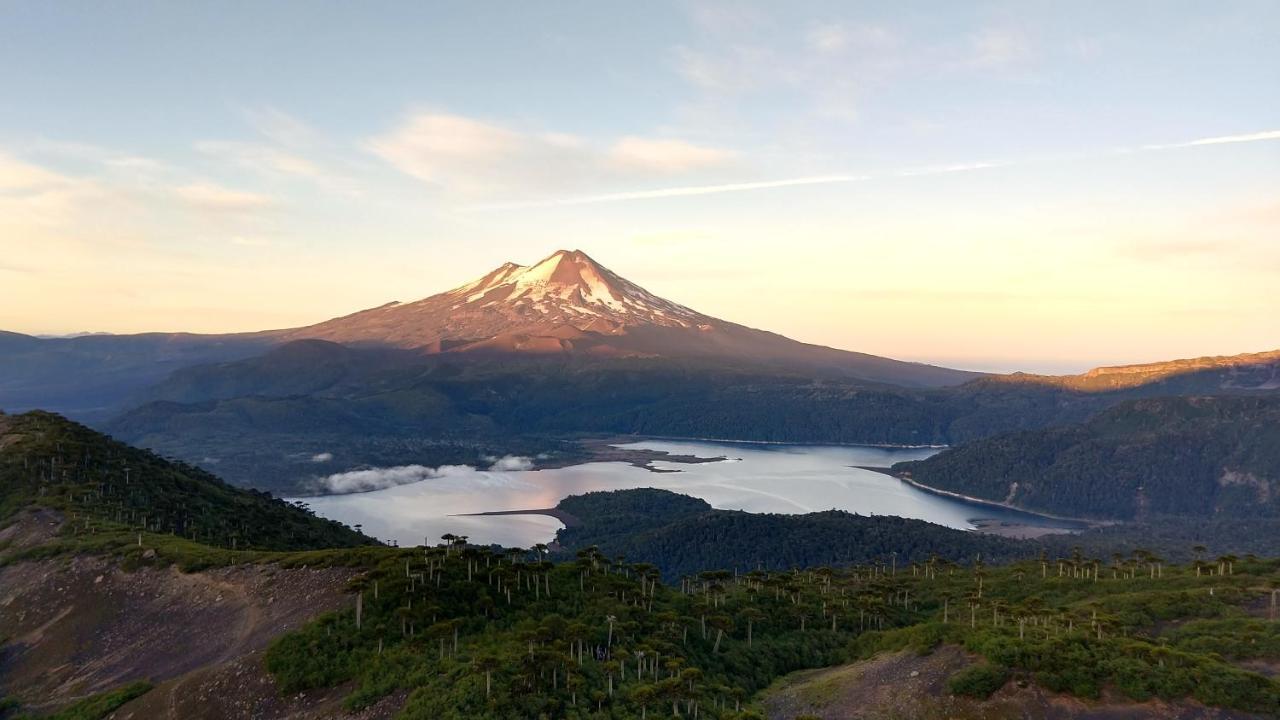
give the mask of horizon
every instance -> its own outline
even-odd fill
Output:
[[[1194,6],[1030,8],[1018,3],[862,8],[815,2],[781,13],[768,6],[680,2],[604,13],[590,4],[484,9],[387,5],[385,14],[283,3],[267,7],[106,7],[78,3],[0,8],[0,71],[9,111],[0,120],[0,329],[35,335],[154,332],[227,333],[302,326],[398,300],[414,301],[476,278],[508,260],[527,264],[560,247],[575,247],[657,295],[718,318],[831,347],[963,369],[1065,373],[1093,367],[1274,350],[1280,279],[1280,99],[1267,91],[1279,61],[1280,6],[1250,1]]]
[[[1195,359],[1205,355],[1183,358],[1155,358],[1148,360],[1123,361],[1085,366],[1063,365],[1037,368],[1019,367],[967,367],[961,364],[948,365],[927,359],[905,358],[894,358],[908,361],[947,366],[962,370],[1000,374],[1022,373],[1043,374],[1075,374],[1102,367],[1135,365],[1172,360]],[[582,253],[599,266],[612,270],[581,249],[560,248],[528,264],[509,260],[486,272],[491,272],[506,265],[512,265],[522,268],[529,268],[562,254]],[[32,336],[44,339],[67,339],[87,336],[128,334],[105,331],[78,331],[66,333],[31,333]],[[477,275],[467,282],[445,288],[427,297],[453,290],[481,279],[484,275]],[[1248,350],[1241,353],[1221,353],[1215,355],[1234,355],[1267,352],[1277,348],[1263,348],[1256,350]],[[411,303],[425,298],[414,298],[407,300],[392,300],[377,306]],[[251,328],[227,333],[279,330],[287,328]],[[164,333],[178,333],[187,331],[159,329],[143,332]],[[335,318],[319,318],[314,322],[321,322]],[[351,312],[358,312],[373,308],[361,308]],[[718,318],[732,322],[732,318]],[[836,348],[847,350],[857,350],[853,348]]]

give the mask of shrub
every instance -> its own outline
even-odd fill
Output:
[[[948,688],[951,693],[958,695],[963,695],[981,699],[985,699],[998,690],[1008,681],[1009,673],[1006,668],[984,662],[970,666],[956,673],[949,679]]]

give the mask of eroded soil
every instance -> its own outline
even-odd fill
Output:
[[[344,689],[282,697],[263,665],[263,652],[272,639],[322,613],[344,607],[353,602],[344,589],[355,571],[348,568],[283,568],[272,565],[247,565],[186,574],[174,568],[145,567],[127,573],[108,557],[80,556],[11,563],[0,568],[0,695],[17,697],[27,711],[45,712],[137,680],[151,680],[156,688],[117,711],[113,717],[144,719],[284,718],[343,717],[369,719],[390,717],[404,700],[397,695],[360,714],[345,714],[340,710]],[[46,513],[28,513],[0,532],[9,549],[35,544],[57,532],[58,517]]]

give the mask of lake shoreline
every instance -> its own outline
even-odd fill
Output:
[[[894,472],[890,467],[854,466],[861,469],[887,475],[924,492],[977,505],[1012,512],[1059,523],[1071,523],[1080,527],[1067,528],[1036,524],[1032,522],[1020,523],[979,517],[970,519],[978,531],[990,534],[1021,539],[1034,539],[1045,535],[1074,533],[1097,527],[1110,525],[1115,523],[1081,518],[1061,516],[1030,510],[998,501],[974,497],[929,486]]]
[[[570,513],[558,508],[541,508],[535,509],[488,511],[472,513],[462,513],[451,515],[453,517],[502,516],[538,515],[551,517],[559,521],[566,527],[577,527],[583,524],[582,520]]]

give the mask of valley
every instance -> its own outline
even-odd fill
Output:
[[[1078,523],[1056,522],[1027,513],[958,502],[920,491],[896,479],[857,467],[926,457],[937,451],[930,449],[900,449],[647,440],[616,445],[618,450],[697,458],[697,463],[652,459],[644,466],[597,462],[540,470],[474,470],[455,468],[429,476],[409,475],[414,481],[399,486],[365,492],[303,498],[311,510],[324,517],[352,525],[377,538],[410,546],[448,533],[467,536],[473,543],[526,547],[551,541],[560,523],[538,516],[477,515],[485,512],[552,508],[567,496],[651,486],[704,499],[719,509],[764,513],[801,514],[833,509],[864,515],[887,515],[921,519],[948,527],[971,530],[979,522],[1014,524],[1066,533],[1084,526]]]
[[[1280,720],[1280,70],[1280,1],[1056,3],[997,0],[909,3],[656,0],[649,2],[118,2],[18,0],[0,11],[0,720]]]

